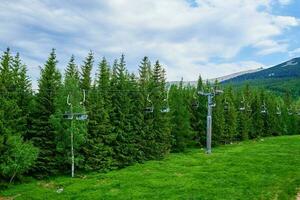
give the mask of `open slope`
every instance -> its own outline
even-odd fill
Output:
[[[57,177],[42,181],[33,181],[9,187],[8,189],[0,192],[0,197],[16,197],[16,199],[223,199],[221,200],[230,199],[295,199],[297,191],[300,187],[300,136],[285,136],[281,137],[267,138],[261,140],[244,142],[242,143],[215,148],[212,155],[206,155],[199,149],[192,149],[185,153],[171,154],[163,160],[159,161],[150,161],[143,164],[139,164],[107,173],[94,173],[83,175],[73,179],[66,177]],[[56,192],[58,188],[64,188],[60,194]]]

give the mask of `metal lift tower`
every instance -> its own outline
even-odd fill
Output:
[[[207,96],[208,100],[208,104],[207,121],[207,130],[206,147],[206,152],[207,154],[211,154],[211,150],[212,132],[212,108],[215,107],[215,103],[213,103],[213,98],[217,95],[223,93],[223,91],[221,90],[216,90],[213,88],[212,87],[212,92],[207,92],[199,91],[198,94],[200,95]]]

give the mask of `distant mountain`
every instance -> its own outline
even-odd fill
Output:
[[[217,80],[218,82],[222,82],[227,80],[232,79],[239,76],[251,73],[257,72],[263,70],[263,68],[257,68],[259,69],[255,69],[243,71],[231,74],[216,78],[211,79],[207,80],[212,83],[216,81]]]
[[[213,83],[217,80],[218,82],[222,82],[233,78],[238,76],[259,71],[264,69],[262,68],[258,68],[256,69],[248,70],[235,73],[223,76],[216,78],[208,79],[207,81],[211,83]],[[183,85],[185,86],[189,85],[191,86],[195,86],[197,85],[197,81],[183,81]],[[173,85],[177,85],[181,82],[179,81],[169,81],[168,84]]]
[[[295,58],[293,59],[270,68],[264,69],[256,72],[240,75],[224,81],[222,82],[231,82],[233,83],[246,81],[251,80],[267,79],[286,78],[295,78],[300,77],[300,56],[299,58]]]
[[[230,84],[234,86],[241,86],[247,83],[252,86],[257,87],[263,87],[276,92],[280,93],[284,93],[289,90],[294,96],[300,96],[300,56],[299,58],[295,58],[288,61],[272,67],[255,72],[241,75],[222,81],[222,84]]]

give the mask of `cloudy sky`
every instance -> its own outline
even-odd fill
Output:
[[[124,53],[126,57],[127,65],[130,71],[135,72],[143,56],[148,55],[153,62],[158,58],[167,70],[168,80],[178,80],[182,77],[186,80],[195,80],[200,72],[204,78],[211,78],[244,70],[270,66],[300,55],[300,0],[294,0],[139,0],[12,0],[2,0],[0,6],[0,46],[2,51],[9,47],[14,52],[20,52],[22,59],[28,66],[30,75],[33,81],[36,81],[39,75],[39,66],[42,66],[47,58],[51,48],[56,48],[61,72],[72,54],[74,54],[79,65],[90,50],[94,52],[97,62],[104,56],[111,61]]]

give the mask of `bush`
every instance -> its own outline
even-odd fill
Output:
[[[0,164],[0,175],[6,178],[9,178],[9,182],[11,183],[15,177],[22,175],[24,173],[29,170],[34,163],[37,157],[38,153],[38,149],[35,147],[29,142],[24,142],[21,136],[19,135],[13,135],[8,136],[5,142],[6,147],[3,154],[0,156],[0,160],[2,161]]]

